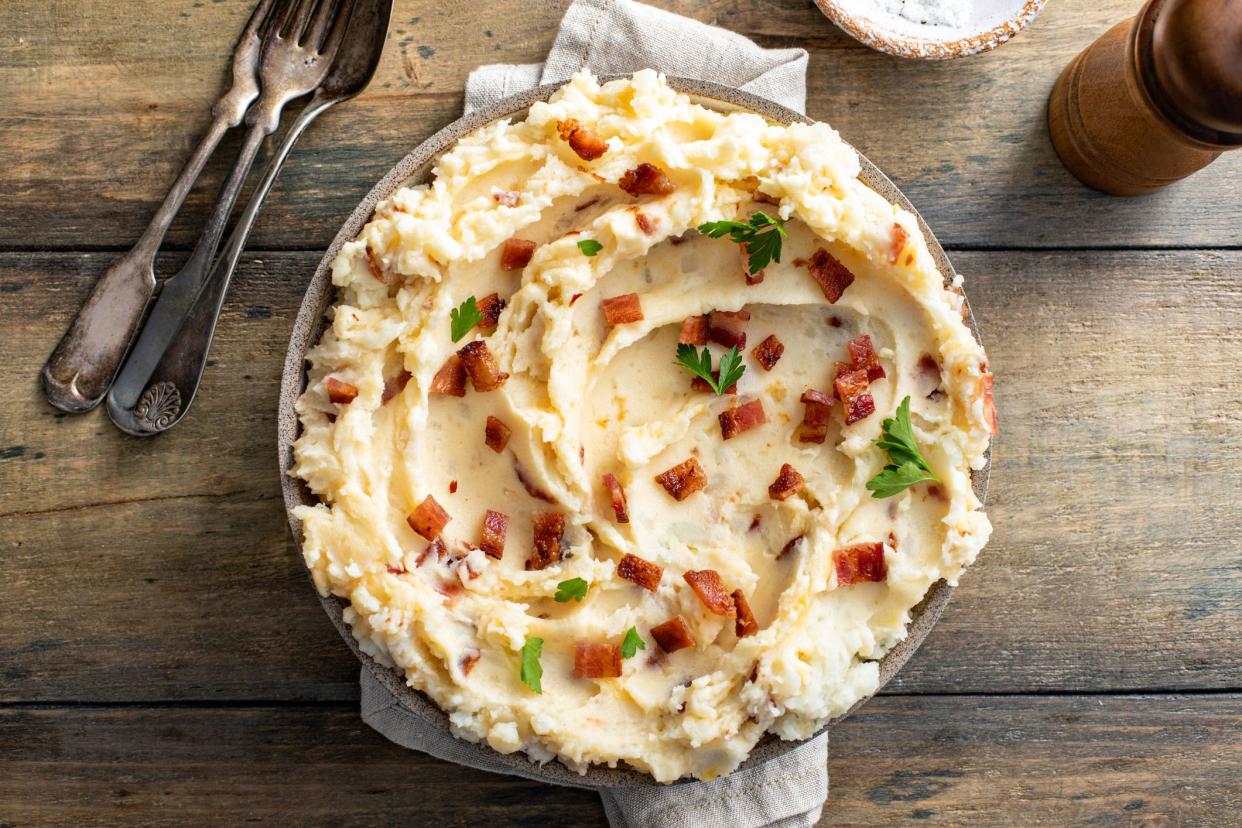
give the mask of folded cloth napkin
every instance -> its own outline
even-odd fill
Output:
[[[550,53],[543,64],[482,66],[467,79],[465,109],[467,113],[538,85],[563,82],[584,66],[598,75],[623,74],[650,67],[671,76],[714,81],[762,96],[799,112],[805,112],[805,79],[808,57],[803,49],[763,49],[737,34],[627,0],[577,0],[567,9]],[[712,781],[601,788],[584,780],[582,786],[599,790],[611,828],[806,828],[818,822],[828,791],[826,731],[776,758]],[[547,782],[533,763],[527,773],[498,757],[478,752],[405,708],[364,665],[361,674],[362,720],[393,742],[450,761],[493,772],[513,774]]]

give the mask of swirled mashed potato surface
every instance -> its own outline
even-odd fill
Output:
[[[778,126],[755,114],[705,109],[647,71],[602,85],[585,71],[520,121],[502,120],[467,136],[437,161],[429,184],[402,188],[381,204],[358,238],[342,247],[331,274],[340,293],[322,341],[312,350],[294,469],[322,502],[297,510],[305,531],[304,555],[319,590],[348,600],[346,616],[363,650],[403,674],[448,713],[456,736],[585,771],[591,763],[627,764],[661,781],[718,776],[735,768],[767,731],[789,740],[807,737],[878,687],[877,660],[905,636],[911,610],[939,578],[954,582],[989,538],[990,525],[971,489],[971,471],[983,467],[992,423],[986,357],[963,321],[961,291],[945,286],[913,215],[890,204],[859,181],[859,157],[827,124]],[[691,316],[743,310],[749,312],[743,374],[733,395],[696,390],[675,357],[683,322]],[[838,401],[821,444],[800,440],[806,388],[832,393],[835,363],[848,361],[847,342],[868,335],[885,374],[868,385],[876,412],[846,426]],[[889,460],[876,444],[882,422],[909,395],[917,441],[938,479],[878,500],[864,486]],[[759,208],[787,221],[782,255],[751,285],[738,244],[696,232],[702,222],[746,218]],[[507,378],[496,390],[432,394],[435,376],[464,344],[482,340]],[[710,611],[682,575],[710,569],[749,603],[759,630],[739,638],[734,618]],[[611,678],[575,677],[577,642],[617,645],[632,626],[646,644]],[[506,303],[494,332],[450,339],[450,312],[468,298],[494,294]],[[883,548],[883,580],[843,583],[835,552],[860,545]],[[564,514],[559,561],[530,569],[537,514]],[[692,457],[708,479],[706,487],[678,501],[654,478]],[[807,264],[822,248],[854,275],[833,303]],[[763,405],[765,423],[725,441],[718,414],[751,399]],[[644,162],[666,173],[673,192],[632,196],[617,181]],[[406,519],[431,495],[449,520],[433,545]],[[654,591],[618,576],[618,562],[630,553],[664,569]],[[520,650],[533,637],[543,639],[541,693],[519,677]],[[502,558],[479,549],[487,510],[509,517]],[[643,318],[610,326],[600,306],[604,299],[634,293]],[[678,615],[694,645],[666,653],[650,630]],[[572,118],[607,148],[587,161],[561,135]],[[505,271],[499,259],[511,237],[536,243],[526,266]],[[783,501],[768,492],[784,463],[799,471],[806,485]],[[771,371],[758,364],[753,346],[773,334],[785,348]],[[577,577],[590,584],[584,601],[556,602],[557,584]],[[629,523],[618,522],[603,475],[613,474],[627,499]],[[512,432],[499,453],[484,442],[489,415]],[[578,247],[587,238],[603,246],[593,257]]]

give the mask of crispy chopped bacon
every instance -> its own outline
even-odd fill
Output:
[[[485,427],[485,444],[496,453],[500,453],[504,450],[511,435],[511,430],[504,422],[493,416],[489,415],[486,420]]]
[[[839,399],[847,403],[858,395],[866,392],[869,385],[866,369],[853,369],[848,364],[837,362],[836,367],[836,372],[834,380],[834,395]]]
[[[365,257],[368,268],[373,277],[378,281],[382,283],[387,283],[387,276],[380,261],[371,248],[368,245],[366,248]]]
[[[765,371],[771,371],[783,354],[784,348],[783,344],[774,334],[768,336],[753,349],[752,353],[756,360]]]
[[[866,369],[868,382],[882,379],[886,376],[885,372],[874,349],[869,335],[863,335],[847,342],[847,351],[854,369]]]
[[[560,512],[539,512],[532,517],[534,546],[531,556],[525,565],[527,570],[541,570],[560,561],[562,554],[562,540],[565,524],[565,515]]]
[[[650,633],[658,646],[666,653],[672,653],[682,649],[694,646],[694,641],[687,624],[681,616],[677,615],[665,622],[650,629]]]
[[[994,402],[993,394],[994,374],[990,372],[985,372],[981,378],[981,389],[984,415],[987,421],[992,434],[998,434],[998,422]]]
[[[732,600],[719,574],[713,569],[685,572],[683,577],[707,609],[714,614],[731,617],[735,616],[735,608]]]
[[[501,250],[500,265],[502,269],[507,271],[524,269],[530,261],[536,248],[536,244],[534,241],[513,237],[504,242]]]
[[[407,521],[410,527],[426,540],[433,541],[438,538],[444,527],[451,519],[447,512],[440,506],[433,496],[429,495],[407,516]]]
[[[852,424],[869,416],[875,412],[876,408],[874,399],[870,393],[864,393],[858,395],[850,400],[846,407],[845,416],[845,421],[846,425]]]
[[[737,346],[740,350],[746,346],[746,337],[745,328],[751,317],[749,311],[742,310],[734,312],[713,311],[709,314],[707,335],[710,340],[726,347]]]
[[[460,670],[463,676],[468,676],[482,655],[476,649],[462,654],[459,663]]]
[[[488,334],[494,332],[498,324],[499,318],[507,303],[499,298],[498,293],[492,293],[477,301],[477,307],[482,316],[481,320],[476,324],[481,333]]]
[[[694,376],[691,380],[691,389],[700,392],[707,392],[714,393],[712,386],[704,379],[698,376]],[[724,394],[736,395],[737,391],[737,384],[735,383],[724,389]],[[711,372],[712,379],[718,382],[720,371],[717,369]]]
[[[620,648],[618,644],[577,641],[575,645],[574,666],[574,677],[595,679],[604,678],[615,678],[621,676],[622,664]]]
[[[602,478],[603,483],[609,494],[614,512],[615,518],[618,523],[629,523],[629,518],[626,497],[624,491],[616,477],[611,473],[605,473]]]
[[[798,430],[798,438],[799,442],[818,443],[823,443],[827,436],[829,419],[833,403],[833,398],[815,389],[807,389],[802,395],[800,400],[805,406],[804,418]]]
[[[485,513],[482,525],[479,547],[489,556],[496,559],[501,559],[503,555],[509,519],[506,514],[488,509]]]
[[[769,487],[769,494],[772,499],[783,501],[800,491],[805,484],[805,480],[801,474],[789,464],[785,463],[781,468],[776,479]]]
[[[450,481],[448,488],[450,494],[455,494],[458,489],[458,480],[454,479]]]
[[[404,565],[387,565],[386,570],[389,574],[398,575],[406,574],[407,570]]]
[[[493,198],[497,204],[504,206],[511,207],[517,206],[520,201],[520,193],[516,191],[497,191],[493,193]]]
[[[569,304],[571,307],[582,297],[583,293],[574,293],[571,297]]]
[[[350,403],[358,396],[359,392],[358,388],[352,384],[330,376],[326,378],[325,385],[328,397],[330,402],[341,405],[346,405]]]
[[[723,440],[727,440],[753,429],[766,423],[766,416],[761,401],[756,399],[722,412],[718,415]]]
[[[429,393],[461,397],[465,396],[467,375],[465,365],[461,357],[456,354],[452,354],[434,377],[430,386]]]
[[[645,162],[640,164],[635,168],[627,171],[623,174],[618,183],[619,187],[632,196],[649,195],[667,195],[675,191],[675,186],[666,173],[657,166]]]
[[[574,119],[568,119],[557,122],[557,130],[561,139],[567,142],[572,150],[582,159],[589,161],[599,158],[607,151],[607,144],[582,126]]]
[[[382,404],[385,404],[402,392],[412,377],[410,373],[403,368],[397,375],[390,379],[386,379],[382,395]]]
[[[682,344],[688,344],[701,347],[707,343],[708,321],[707,315],[691,316],[684,321],[677,341]]]
[[[905,247],[908,237],[906,232],[900,224],[894,223],[891,230],[891,238],[889,256],[891,263],[897,263],[900,257],[902,251]]]
[[[817,282],[829,303],[836,303],[845,291],[852,283],[855,277],[844,265],[827,251],[821,248],[815,251],[808,263],[808,268],[813,279]]]
[[[920,358],[916,366],[914,374],[916,387],[924,397],[932,397],[939,388],[942,380],[941,368],[936,359],[929,354],[924,353]]]
[[[447,549],[442,538],[437,537],[422,551],[416,560],[415,565],[420,567],[433,556],[438,560],[443,560],[447,555]]]
[[[883,542],[859,544],[832,552],[834,566],[839,586],[846,586],[861,582],[880,582],[886,579],[886,568]]]
[[[623,579],[630,581],[641,587],[650,591],[655,592],[662,577],[663,569],[658,565],[632,554],[626,554],[617,565],[617,575]]]
[[[731,596],[735,609],[736,618],[735,625],[735,633],[738,638],[743,638],[755,634],[759,629],[758,623],[742,591],[736,589]]]
[[[635,215],[637,225],[644,234],[649,236],[655,233],[659,225],[659,220],[650,217],[638,210]]]
[[[481,340],[476,340],[469,343],[458,351],[467,373],[475,390],[481,392],[491,391],[499,387],[509,378],[508,374],[500,371],[498,366],[486,343]]]
[[[644,317],[639,298],[635,292],[614,297],[606,298],[601,301],[601,308],[608,324],[614,326],[641,321]]]
[[[788,541],[777,556],[777,560],[781,560],[794,552],[801,544],[804,539],[804,535],[799,534]]]
[[[691,495],[705,488],[708,482],[705,473],[695,457],[690,457],[685,461],[656,476],[656,481],[661,484],[676,501],[683,501]]]
[[[555,504],[556,500],[550,495],[542,490],[530,479],[522,465],[515,459],[513,464],[515,473],[519,481],[530,496],[548,503]]]

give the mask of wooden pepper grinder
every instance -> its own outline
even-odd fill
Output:
[[[1137,17],[1117,24],[1076,57],[1061,74],[1050,96],[1048,115],[1052,143],[1066,167],[1087,185],[1115,195],[1140,195],[1167,186],[1203,168],[1224,151],[1242,146],[1242,0],[1149,0]]]

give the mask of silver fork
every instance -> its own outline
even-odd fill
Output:
[[[260,94],[256,76],[262,44],[261,33],[272,10],[273,0],[262,0],[253,12],[234,50],[232,88],[213,105],[213,120],[192,156],[186,163],[138,242],[101,276],[70,327],[44,365],[40,375],[45,395],[52,405],[70,413],[84,413],[99,405],[131,344],[155,288],[154,260],[169,226],[225,132],[240,124],[251,102]]]
[[[109,414],[119,427],[130,433],[142,435],[160,432],[175,420],[181,406],[175,387],[157,399],[143,399],[143,391],[164,353],[175,339],[195,301],[206,285],[209,269],[225,225],[264,138],[278,127],[283,106],[292,100],[312,91],[324,80],[342,39],[353,0],[295,0],[284,6],[264,40],[260,71],[262,93],[245,118],[250,128],[236,162],[214,206],[200,242],[182,270],[166,282],[134,346],[116,378],[109,396]]]

